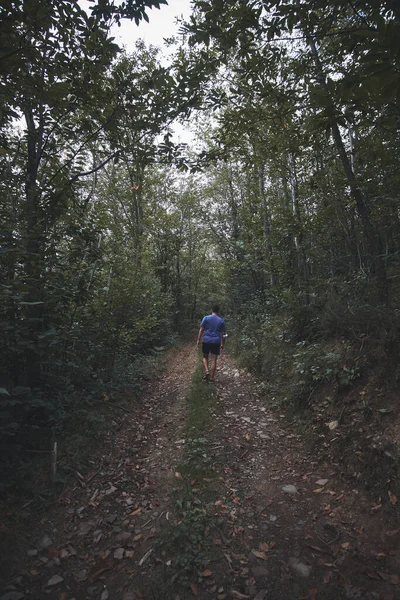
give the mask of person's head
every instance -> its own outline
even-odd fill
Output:
[[[220,308],[218,304],[214,304],[212,307],[212,312],[218,314],[219,314],[220,310]]]

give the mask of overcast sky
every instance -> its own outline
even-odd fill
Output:
[[[153,8],[147,11],[149,18],[149,24],[144,21],[138,26],[133,22],[126,20],[122,21],[121,27],[115,26],[112,32],[118,44],[125,46],[128,52],[134,49],[135,41],[140,38],[144,40],[147,46],[150,44],[158,46],[163,46],[163,39],[171,37],[178,32],[179,25],[176,24],[177,17],[188,18],[190,13],[190,0],[169,0],[168,5],[161,5],[160,9]]]
[[[120,27],[115,25],[112,29],[112,35],[120,46],[124,46],[128,53],[135,50],[135,42],[140,38],[144,40],[147,45],[154,45],[162,48],[164,44],[164,38],[170,38],[178,33],[179,26],[177,23],[177,18],[182,18],[187,19],[191,13],[190,0],[168,0],[168,5],[161,5],[160,9],[153,8],[147,11],[149,19],[149,23],[143,21],[137,26],[134,21],[123,19]],[[183,143],[193,143],[193,137],[187,124],[184,128],[179,123],[173,126],[174,136],[175,140]],[[88,11],[90,6],[88,0],[78,0],[81,6]],[[165,48],[162,53],[166,55],[169,51]]]
[[[125,47],[127,52],[133,51],[135,47],[135,42],[140,38],[144,40],[147,45],[152,45],[163,47],[164,43],[164,38],[170,38],[178,33],[179,25],[177,22],[177,17],[187,19],[191,13],[190,0],[169,0],[167,5],[161,5],[160,9],[153,8],[147,12],[149,19],[149,23],[142,21],[139,26],[127,20],[122,20],[120,27],[116,26],[113,27],[112,34],[118,44]],[[191,132],[189,124],[183,126],[179,123],[175,123],[172,128],[174,141],[194,145],[194,138]],[[159,58],[162,60],[162,54],[167,55],[169,51],[168,49],[164,48]],[[174,48],[170,48],[171,53]]]

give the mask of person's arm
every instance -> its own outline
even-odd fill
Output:
[[[199,346],[201,342],[202,337],[204,333],[204,327],[200,327],[198,334],[197,341],[197,346]]]

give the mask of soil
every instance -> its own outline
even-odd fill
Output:
[[[372,497],[359,489],[351,478],[345,479],[335,459],[325,463],[278,410],[270,406],[256,377],[238,368],[229,354],[220,357],[215,385],[192,377],[198,366],[197,350],[190,345],[170,353],[166,371],[151,383],[141,399],[128,412],[116,410],[115,418],[120,428],[109,433],[101,450],[92,455],[88,470],[75,476],[43,516],[31,506],[21,508],[27,527],[24,546],[5,577],[0,600],[135,600],[139,598],[182,600],[232,600],[300,600],[354,598],[385,600],[400,600],[399,506],[395,494]],[[195,439],[188,423],[192,408],[194,388],[200,409],[204,397],[205,425]]]

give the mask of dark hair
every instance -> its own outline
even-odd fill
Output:
[[[220,308],[218,304],[214,304],[212,307],[212,312],[219,314],[218,313],[220,312]]]

